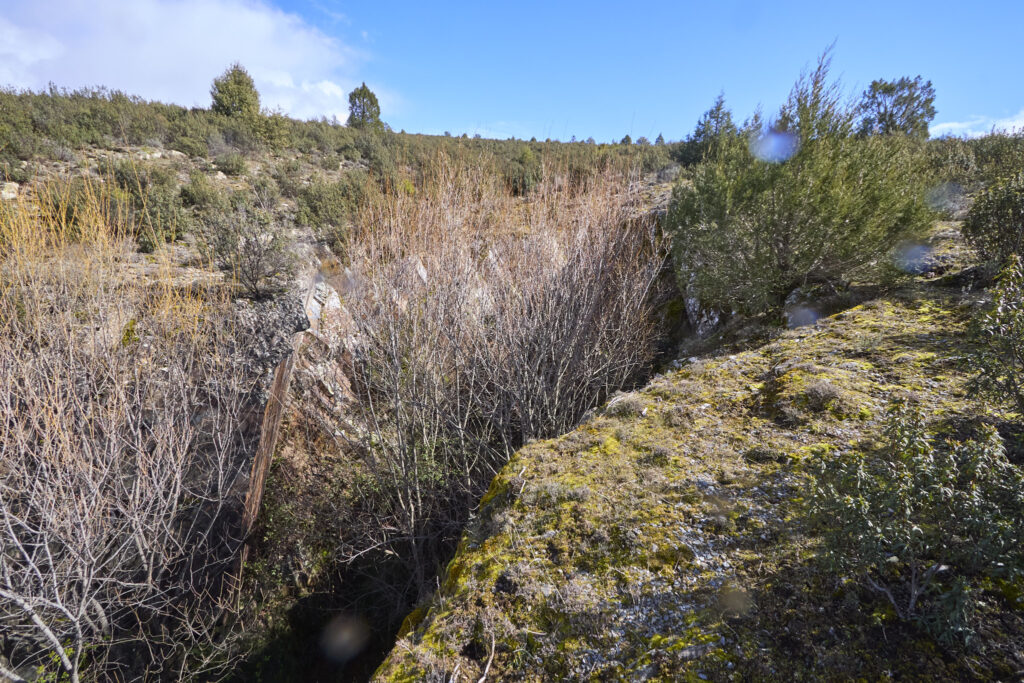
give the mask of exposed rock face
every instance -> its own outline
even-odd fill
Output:
[[[693,296],[688,296],[685,301],[686,311],[688,319],[692,328],[696,333],[698,337],[704,338],[710,335],[718,326],[721,320],[721,315],[715,310],[704,307],[698,298]]]
[[[0,185],[0,200],[12,200],[18,197],[20,187],[18,183],[14,182],[5,182]]]
[[[302,297],[292,292],[269,300],[256,302],[241,300],[236,302],[235,324],[238,325],[240,345],[235,349],[234,358],[242,371],[259,373],[264,379],[262,390],[265,392],[276,367],[293,352],[293,335],[309,329],[310,323],[305,312]]]

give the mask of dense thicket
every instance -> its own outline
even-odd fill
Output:
[[[49,203],[0,205],[0,676],[6,680],[177,680],[220,669],[229,660],[222,618],[231,609],[226,580],[236,567],[243,540],[238,532],[238,511],[258,406],[253,404],[260,373],[245,369],[243,344],[255,331],[235,322],[227,297],[210,290],[206,295],[133,270],[127,216],[111,217],[102,193],[89,191],[72,227]]]
[[[977,249],[982,257],[998,265],[1003,264],[1013,255],[1020,255],[1024,241],[1024,170],[1014,175],[1001,179],[980,193],[976,198],[966,218],[963,228],[968,241]]]
[[[824,57],[814,71],[799,80],[775,119],[766,125],[757,115],[738,129],[719,100],[697,129],[703,146],[703,161],[694,168],[691,182],[680,182],[675,189],[667,225],[672,233],[680,284],[711,308],[760,313],[779,307],[790,292],[809,283],[837,285],[882,256],[899,241],[925,226],[929,215],[924,198],[923,157],[912,143],[898,136],[855,136],[856,106],[841,100],[838,86],[828,81],[828,61]]]

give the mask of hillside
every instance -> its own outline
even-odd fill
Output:
[[[1015,593],[988,592],[983,602],[981,644],[966,652],[938,645],[860,592],[850,578],[828,572],[817,558],[821,544],[806,515],[811,462],[826,452],[847,455],[873,446],[881,437],[887,401],[903,395],[919,402],[933,427],[952,438],[978,420],[1009,429],[1000,412],[971,399],[964,331],[983,295],[920,281],[747,350],[694,357],[637,392],[616,397],[600,413],[567,435],[526,445],[494,480],[443,579],[437,595],[406,618],[398,643],[375,677],[379,680],[791,680],[899,678],[921,680],[1010,679],[1024,668],[1024,621]]]
[[[799,78],[777,119],[737,123],[720,96],[684,141],[546,142],[395,133],[378,116],[301,122],[261,108],[251,81],[234,107],[223,107],[221,84],[249,78],[238,64],[214,82],[210,109],[159,104],[104,89],[0,92],[0,679],[35,680],[389,680],[1012,679],[1024,673],[1024,479],[1021,416],[1024,412],[1024,269],[1019,265],[1024,197],[1024,133],[927,140],[927,124],[902,132],[877,129],[828,77],[828,56]],[[352,114],[372,112],[374,96],[365,86],[353,92]]]

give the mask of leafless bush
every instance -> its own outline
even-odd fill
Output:
[[[96,206],[84,229],[79,226],[75,243],[68,245],[66,230],[32,207],[4,208],[0,214],[0,676],[19,681],[40,667],[58,679],[127,680],[182,677],[221,662],[224,570],[231,566],[242,542],[232,530],[239,483],[239,455],[244,452],[252,382],[229,363],[234,343],[224,304],[156,283],[147,286],[124,262],[129,247],[96,214]]]
[[[564,432],[615,390],[631,384],[644,372],[652,357],[656,331],[652,323],[651,298],[663,260],[662,243],[652,222],[631,218],[634,200],[622,179],[607,177],[591,184],[586,192],[570,193],[555,177],[524,199],[513,199],[486,174],[442,165],[435,179],[413,197],[397,195],[365,211],[352,241],[346,303],[357,326],[354,348],[344,355],[358,397],[364,431],[353,444],[363,457],[358,487],[361,496],[348,522],[342,559],[354,559],[376,548],[402,556],[410,571],[407,599],[417,599],[433,587],[432,578],[489,482],[514,450],[530,439]]]

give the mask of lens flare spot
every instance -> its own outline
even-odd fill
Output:
[[[789,328],[795,328],[813,324],[821,317],[820,313],[814,309],[806,306],[795,306],[785,310],[786,323]]]
[[[911,242],[900,245],[894,252],[894,265],[900,270],[906,273],[914,275],[920,275],[929,271],[929,258],[933,250],[928,245]]]
[[[791,158],[796,152],[799,146],[799,139],[793,132],[770,129],[760,136],[750,140],[750,151],[759,160],[771,163],[781,163]]]
[[[349,661],[355,657],[365,648],[370,636],[370,630],[367,624],[362,618],[349,615],[341,615],[332,620],[323,630],[320,640],[320,646],[325,656],[335,662],[342,664]]]

